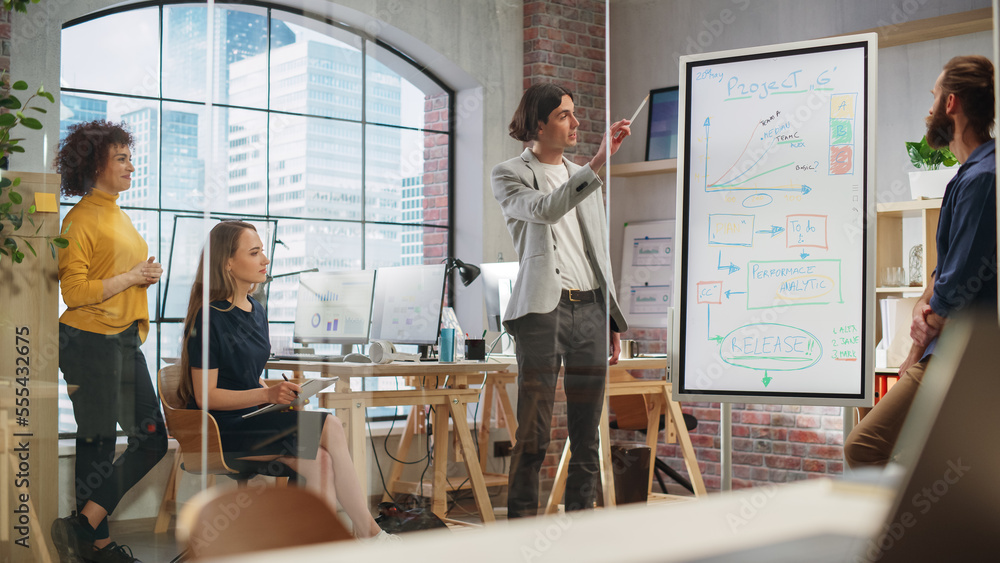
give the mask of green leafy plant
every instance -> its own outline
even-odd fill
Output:
[[[15,189],[20,185],[20,178],[4,175],[0,180],[0,263],[6,255],[15,263],[21,263],[25,256],[22,246],[37,257],[37,252],[31,243],[31,239],[40,239],[46,242],[54,259],[57,255],[56,248],[65,248],[68,244],[65,230],[56,237],[47,237],[39,235],[41,224],[36,225],[32,216],[36,211],[34,203],[24,208],[23,196]],[[25,149],[18,144],[25,139],[12,137],[11,132],[21,126],[34,130],[40,130],[43,126],[39,120],[24,113],[29,110],[45,114],[46,108],[30,104],[46,100],[50,103],[54,103],[54,95],[45,91],[41,85],[23,104],[13,91],[28,91],[28,84],[22,80],[10,84],[5,71],[0,71],[0,106],[5,112],[0,114],[0,163],[6,166],[9,155],[13,153],[24,153]],[[21,231],[26,221],[35,231],[30,234]],[[9,9],[9,0],[4,0],[4,7]]]
[[[30,3],[38,4],[41,0],[3,0],[3,8],[9,11],[15,11],[23,13],[27,13],[27,5]]]
[[[926,135],[918,142],[906,142],[907,155],[908,154],[914,166],[920,170],[937,170],[941,166],[950,167],[955,165],[958,161],[948,147],[943,147],[938,149],[934,149],[929,146],[927,142]]]

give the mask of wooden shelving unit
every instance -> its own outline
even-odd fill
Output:
[[[928,18],[912,20],[895,25],[884,26],[856,32],[849,34],[872,32],[879,34],[879,49],[962,35],[992,30],[992,8],[983,8],[963,12]]]
[[[614,164],[610,166],[610,175],[616,177],[633,177],[665,173],[676,172],[677,168],[677,159],[663,159],[665,160],[648,161],[618,164]]]
[[[925,210],[940,209],[942,199],[938,198],[936,199],[929,199],[906,201],[881,203],[877,204],[877,211],[880,216],[915,216]]]
[[[918,293],[922,293],[925,289],[925,285],[919,286],[893,287],[876,287],[876,294],[895,294]]]
[[[922,241],[924,250],[923,265],[923,280],[926,285],[937,263],[935,236],[940,213],[941,198],[898,202],[877,203],[876,277],[880,276],[888,267],[903,267],[905,272],[909,272],[908,251],[903,246],[903,219],[908,218],[920,218],[923,232]],[[923,292],[923,287],[905,287],[876,287],[876,294],[898,294]],[[881,338],[880,321],[876,326],[877,338]]]
[[[940,213],[941,199],[877,203],[876,276],[879,277],[886,267],[903,267],[905,271],[909,272],[908,249],[903,247],[903,219],[908,218],[919,218],[922,229],[921,240],[924,248],[923,267],[923,286],[885,287],[876,287],[876,296],[879,300],[893,295],[918,294],[923,292],[937,263],[935,236]],[[891,386],[899,367],[875,368],[875,391],[879,399]],[[875,338],[876,345],[882,339],[881,320],[881,307],[876,301]]]

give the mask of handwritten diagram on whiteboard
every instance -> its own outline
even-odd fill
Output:
[[[661,220],[647,222],[625,223],[621,273],[621,283],[618,294],[630,326],[649,328],[663,328],[668,326],[669,311],[673,304],[675,237],[675,220]]]
[[[817,42],[682,58],[684,153],[679,162],[678,208],[684,216],[677,235],[681,243],[677,281],[681,334],[674,347],[679,350],[679,395],[725,397],[741,402],[861,404],[865,399],[870,358],[865,352],[866,258],[865,214],[869,206],[867,127],[873,100],[874,44],[854,38],[845,43]]]

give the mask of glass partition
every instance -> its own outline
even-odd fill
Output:
[[[116,9],[74,21],[62,31],[61,138],[74,125],[98,119],[125,123],[134,136],[132,184],[118,201],[166,272],[183,267],[190,281],[204,240],[200,228],[179,230],[186,240],[183,252],[175,247],[175,221],[186,213],[208,212],[213,218],[275,223],[268,315],[273,342],[285,348],[294,313],[298,271],[317,268],[328,272],[425,261],[422,231],[434,225],[432,262],[447,257],[450,194],[448,141],[451,132],[439,109],[451,96],[437,78],[391,49],[364,38],[360,31],[322,17],[271,7],[214,3],[211,34],[206,4],[165,2],[160,6]],[[151,374],[179,355],[179,336],[191,281],[156,284],[148,293],[151,330],[144,347]],[[94,60],[117,43],[130,45],[126,72]],[[72,410],[66,398],[61,401],[60,431],[72,436]],[[62,203],[64,212],[80,199],[67,196]],[[425,148],[428,137],[442,146],[429,153]],[[433,186],[423,184],[432,170]],[[140,42],[133,40],[136,29],[142,31]],[[431,205],[433,214],[419,212]]]

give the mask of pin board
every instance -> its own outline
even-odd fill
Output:
[[[861,35],[682,57],[680,66],[681,148],[678,165],[675,293],[678,311],[672,344],[674,392],[677,399],[727,402],[871,406],[873,390],[874,220],[869,230],[864,217],[874,217],[874,141],[877,35]]]

